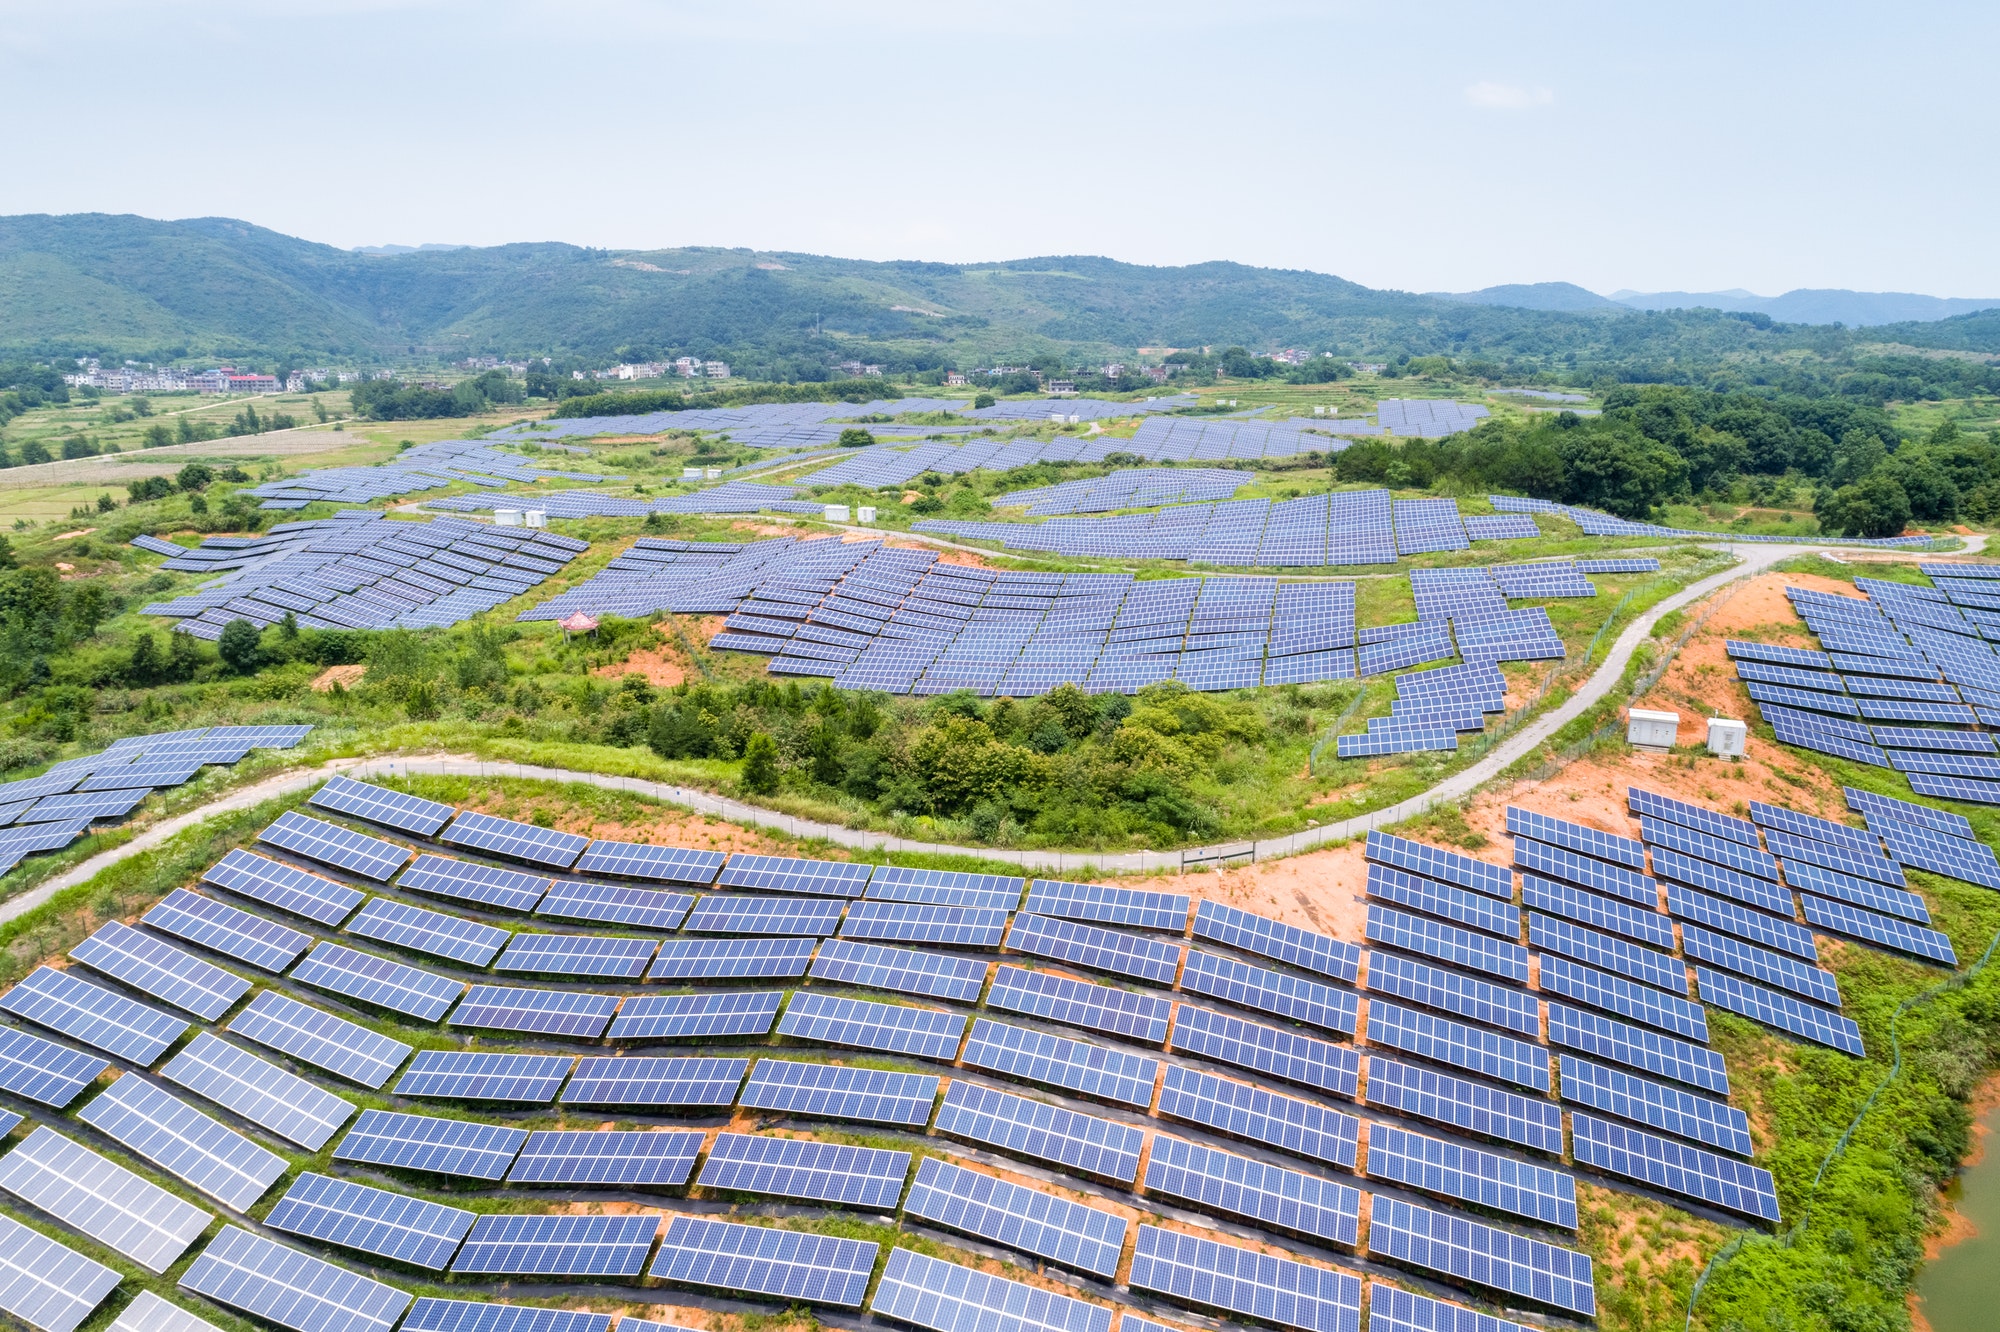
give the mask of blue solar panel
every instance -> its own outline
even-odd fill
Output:
[[[1553,955],[1544,955],[1541,967],[1541,988],[1545,991],[1706,1044],[1708,1038],[1705,1014],[1699,1004]]]
[[[924,902],[944,905],[995,907],[1013,910],[1020,904],[1024,881],[1015,877],[883,865],[876,867],[867,885],[866,897],[877,900]]]
[[[486,906],[523,913],[532,912],[552,884],[548,878],[427,853],[419,857],[402,876],[397,886],[401,889],[475,902]]]
[[[228,891],[326,925],[336,925],[366,897],[361,891],[290,865],[238,849],[233,849],[203,874],[203,881]]]
[[[1575,1157],[1579,1163],[1735,1212],[1775,1222],[1781,1219],[1772,1176],[1762,1169],[1578,1112],[1572,1116]]]
[[[1882,838],[1896,862],[1990,888],[2000,888],[2000,859],[1989,846],[1886,818],[1877,818]],[[1861,893],[1872,895],[1878,900],[1850,896],[1850,891],[1830,891],[1823,894],[1926,922],[1929,916],[1920,898],[1899,889],[1809,866],[1831,882],[1857,886]]]
[[[1795,992],[1809,998],[1838,1007],[1841,1002],[1836,979],[1832,973],[1781,953],[1761,948],[1709,930],[1691,922],[1682,926],[1685,953],[1689,958],[1711,963],[1766,984]]]
[[[487,1215],[479,1216],[450,1270],[455,1272],[549,1276],[637,1277],[643,1270],[662,1220],[658,1215]]]
[[[1530,942],[1537,947],[1634,980],[1683,995],[1687,993],[1686,969],[1677,959],[1636,944],[1530,911],[1528,917]]]
[[[1539,1038],[1541,1019],[1539,1002],[1533,995],[1383,951],[1370,957],[1369,992],[1387,994],[1533,1038]]]
[[[422,837],[431,837],[457,813],[453,807],[359,781],[336,774],[308,802],[314,806],[334,812],[347,814]]]
[[[1520,836],[1514,842],[1514,863],[1523,870],[1570,882],[1603,893],[1607,893],[1650,909],[1658,903],[1657,885],[1652,879],[1624,868]]]
[[[1181,933],[1188,927],[1189,895],[1151,892],[1100,885],[1034,880],[1020,909],[1032,914]]]
[[[1754,1150],[1746,1114],[1724,1102],[1698,1097],[1682,1089],[1564,1054],[1559,1057],[1561,1090],[1564,1099],[1706,1145],[1747,1157]]]
[[[1507,900],[1513,897],[1512,874],[1506,867],[1383,833],[1370,831],[1365,846],[1366,857],[1414,873]]]
[[[644,995],[625,998],[607,1034],[611,1040],[652,1040],[767,1035],[785,995],[782,990],[717,992],[686,995]]]
[[[418,1299],[402,1326],[403,1332],[610,1332],[611,1315],[576,1312],[547,1308],[428,1298]]]
[[[1651,1073],[1672,1078],[1726,1096],[1730,1090],[1723,1056],[1691,1043],[1595,1015],[1558,1003],[1550,1002],[1548,1031],[1551,1044],[1569,1047]]]
[[[333,1152],[333,1159],[497,1182],[506,1175],[509,1165],[529,1135],[527,1129],[370,1109],[365,1109]]]
[[[1372,1281],[1369,1285],[1370,1332],[1530,1332],[1529,1327]],[[1124,1332],[1140,1332],[1129,1325],[1135,1320],[1128,1318]]]
[[[412,1047],[353,1022],[318,1009],[269,989],[261,993],[229,1023],[227,1030],[369,1088],[379,1088],[412,1053]]]
[[[0,1008],[143,1067],[151,1065],[190,1028],[189,1022],[137,1002],[64,971],[42,965],[0,997]]]
[[[1008,913],[998,908],[972,908],[912,903],[861,901],[852,904],[840,926],[840,937],[978,948],[997,948],[1007,929]]]
[[[212,1022],[217,1019],[250,989],[250,982],[210,964],[174,946],[116,920],[110,920],[71,950],[71,957],[134,988]]]
[[[439,1019],[464,992],[466,984],[327,941],[321,941],[291,973],[294,980],[432,1023]]]
[[[1359,1332],[1360,1280],[1340,1270],[1313,1266],[1254,1250],[1141,1224],[1130,1274],[1131,1287],[1200,1306],[1266,1319],[1311,1332]]]
[[[1975,834],[1968,820],[1963,816],[1914,802],[1904,801],[1844,786],[1843,793],[1850,809],[1872,819],[1877,816],[1890,818],[1954,836],[1971,839]]]
[[[574,863],[573,870],[578,873],[705,886],[713,882],[724,861],[724,853],[681,848],[594,840]],[[556,863],[550,858],[517,854],[540,863]]]
[[[1520,935],[1520,913],[1511,902],[1503,903],[1492,897],[1465,891],[1379,864],[1369,864],[1366,884],[1367,895],[1513,941]]]
[[[1720,864],[1743,873],[1775,881],[1778,877],[1776,862],[1768,854],[1730,839],[1713,837],[1672,822],[1641,816],[1642,837],[1650,845],[1662,845],[1686,855]]]
[[[1276,1230],[1308,1236],[1317,1241],[1352,1246],[1357,1242],[1360,1192],[1351,1186],[1160,1134],[1154,1135],[1145,1177],[1147,1192]]]
[[[1163,1044],[1167,1036],[1172,1000],[1076,979],[1002,964],[986,997],[989,1008],[1029,1014],[1062,1023],[1133,1038],[1152,1046]]]
[[[738,853],[731,855],[716,881],[716,887],[744,888],[765,892],[781,892],[836,897],[857,897],[861,895],[876,867],[866,863],[824,861]]]
[[[1354,945],[1206,899],[1197,903],[1193,931],[1196,938],[1219,943],[1284,962],[1351,984],[1356,980],[1361,949]]]
[[[805,975],[818,943],[817,937],[815,938],[669,939],[662,942],[647,979],[652,980],[711,980],[765,978],[795,978]]]
[[[486,966],[511,937],[505,930],[378,896],[370,900],[346,927],[346,932],[480,968]]]
[[[188,890],[175,889],[144,915],[141,923],[274,973],[283,971],[312,943],[311,936],[234,907],[206,899]]]
[[[264,1221],[274,1229],[436,1270],[444,1268],[475,1221],[471,1212],[312,1172],[301,1173]]]
[[[386,882],[409,861],[412,853],[407,849],[379,839],[365,836],[343,827],[288,811],[258,835],[260,841],[379,882]]]
[[[1139,1108],[1150,1108],[1160,1065],[1157,1060],[980,1017],[975,1019],[961,1059],[966,1065]]]
[[[1547,844],[1621,865],[1641,872],[1645,870],[1645,846],[1638,841],[1610,834],[1579,824],[1558,819],[1510,805],[1506,810],[1507,830],[1510,835],[1529,838]]]
[[[1954,967],[1957,959],[1950,939],[1942,933],[1898,918],[1867,911],[1807,893],[1800,894],[1806,920],[1820,928]]]
[[[987,961],[839,939],[825,941],[813,963],[811,974],[815,979],[895,991],[967,1004],[976,1002],[983,987],[988,967]]]
[[[594,1039],[603,1034],[619,1003],[616,996],[557,990],[539,990],[510,986],[474,985],[449,1020],[449,1025]]]
[[[567,870],[573,866],[590,842],[588,838],[550,828],[543,828],[474,811],[463,811],[437,836],[440,841],[538,865]]]
[[[1371,1043],[1545,1093],[1550,1089],[1549,1053],[1543,1047],[1424,1013],[1382,1000],[1370,999],[1367,1037]]]
[[[933,1155],[922,1158],[905,1207],[906,1214],[1109,1280],[1115,1275],[1127,1227],[1125,1219],[1115,1214],[1079,1204],[1043,1190],[1028,1188],[946,1162]]]
[[[418,1051],[394,1089],[398,1096],[543,1104],[552,1101],[573,1066],[574,1056],[432,1049]]]
[[[1275,1014],[1324,1029],[1354,1035],[1358,1004],[1355,994],[1319,982],[1250,965],[1240,961],[1195,949],[1190,951],[1181,977],[1181,989]]]
[[[1780,915],[1790,915],[1792,906],[1789,894],[1777,884],[1663,848],[1655,848],[1653,858],[1655,871],[1661,878],[1689,885]]]
[[[558,878],[534,910],[538,915],[567,919],[615,923],[665,931],[678,928],[696,901],[691,894]]]
[[[1368,1058],[1367,1104],[1393,1109],[1402,1113],[1443,1123],[1465,1131],[1560,1155],[1563,1143],[1560,1110],[1547,1101],[1456,1078],[1433,1070],[1370,1054]]]
[[[1687,920],[1816,962],[1817,952],[1810,932],[1790,920],[1745,909],[1722,899],[1670,884],[1668,895],[1669,912],[1676,917]]]
[[[1804,1003],[1778,991],[1759,986],[1730,975],[1699,966],[1695,969],[1702,1000],[1802,1038],[1863,1058],[1865,1053],[1858,1025],[1837,1013]]]
[[[759,1060],[739,1101],[745,1107],[794,1114],[922,1127],[928,1122],[940,1081],[939,1076],[764,1058]]]
[[[1837,844],[1863,854],[1880,855],[1880,845],[1875,835],[1867,831],[1753,800],[1750,807],[1753,820],[1762,828],[1773,829],[1799,837]]]
[[[750,1063],[741,1058],[664,1057],[586,1057],[581,1059],[562,1095],[562,1104],[614,1107],[717,1107],[731,1105]]]
[[[61,1109],[109,1067],[108,1060],[71,1049],[17,1029],[0,1027],[0,1089]]]
[[[1354,1096],[1359,1070],[1359,1055],[1351,1048],[1290,1031],[1263,1025],[1184,1002],[1176,1009],[1170,1047],[1346,1097]]]
[[[672,1217],[649,1274],[670,1282],[718,1288],[739,1295],[746,1292],[769,1295],[796,1302],[860,1308],[880,1248],[876,1243],[681,1215]],[[893,1249],[890,1258],[910,1250]]]
[[[1371,1211],[1370,1254],[1588,1317],[1596,1315],[1592,1264],[1588,1255],[1547,1244],[1466,1219],[1460,1214],[1434,1211],[1378,1194]]]
[[[946,1061],[955,1060],[968,1020],[960,1014],[930,1009],[874,1002],[797,990],[779,1025],[777,1034],[808,1041],[890,1051]]]
[[[389,1332],[410,1303],[410,1295],[234,1226],[225,1226],[179,1280],[180,1287],[297,1332],[317,1332],[337,1326],[345,1332]]]
[[[703,897],[682,927],[686,932],[767,935],[831,935],[838,926],[845,904],[839,899],[828,899],[717,894]]]
[[[697,1182],[703,1187],[829,1202],[844,1207],[894,1210],[901,1197],[912,1159],[908,1152],[799,1139],[724,1132],[714,1141]]]
[[[971,1083],[963,1079],[953,1079],[937,1118],[938,1132],[1131,1185],[1135,1182],[1143,1136],[1139,1129]]]
[[[1368,1159],[1368,1177],[1527,1218],[1542,1224],[1574,1229],[1578,1223],[1574,1177],[1530,1162],[1514,1160],[1454,1142],[1424,1136],[1383,1122],[1371,1126]]]
[[[1528,954],[1525,947],[1370,903],[1367,914],[1366,937],[1372,942],[1427,956],[1468,969],[1483,972],[1522,984],[1528,978]]]
[[[1526,907],[1563,917],[1600,930],[1605,930],[1661,948],[1671,949],[1674,945],[1671,920],[1662,913],[1524,872],[1522,905]]]
[[[1177,1065],[1167,1065],[1159,1102],[1161,1116],[1201,1125],[1219,1133],[1262,1144],[1313,1160],[1353,1170],[1357,1158],[1359,1121],[1332,1108]]]
[[[1723,814],[1639,788],[1631,787],[1628,791],[1628,808],[1635,814],[1675,823],[1721,839],[1735,841],[1754,849],[1759,843],[1757,828],[1753,822]]]
[[[500,972],[638,980],[645,974],[657,943],[652,939],[607,936],[516,933],[493,967]]]
[[[1172,985],[1178,971],[1182,952],[1179,945],[1074,922],[1024,913],[1017,915],[1005,941],[1008,949],[1071,963],[1102,972],[1125,975],[1163,985]]]

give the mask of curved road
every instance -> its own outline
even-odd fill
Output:
[[[345,759],[280,775],[233,792],[209,804],[161,822],[0,905],[0,923],[27,913],[62,890],[85,882],[110,865],[151,848],[207,818],[309,787],[340,771],[354,777],[418,775],[505,777],[579,783],[630,792],[717,818],[861,850],[964,855],[1057,872],[1168,872],[1227,853],[1232,858],[1267,859],[1350,838],[1417,816],[1435,804],[1462,799],[1529,753],[1616,688],[1634,653],[1661,618],[1724,587],[1798,555],[1825,552],[1825,547],[1756,544],[1729,548],[1742,562],[1669,596],[1640,615],[1621,633],[1589,679],[1568,700],[1504,739],[1477,762],[1395,806],[1269,841],[1171,852],[1092,853],[976,847],[931,843],[803,819],[690,788],[633,778],[451,756],[432,759]],[[1978,553],[1985,544],[1984,536],[1972,536],[1962,554]]]

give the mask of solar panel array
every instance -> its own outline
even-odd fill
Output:
[[[1505,513],[1549,513],[1576,523],[1586,535],[1613,537],[1721,537],[1733,542],[1832,544],[1911,549],[1926,549],[1932,545],[1932,538],[1925,536],[1881,538],[1806,537],[1790,535],[1759,535],[1679,529],[1621,518],[1592,509],[1544,500],[1490,494],[1488,499],[1496,510]]]
[[[240,618],[261,629],[291,617],[299,626],[331,630],[447,627],[495,608],[534,589],[589,546],[586,542],[541,530],[514,530],[452,518],[419,521],[389,518],[377,511],[352,511],[358,517],[279,524],[255,537],[211,538],[164,561],[162,569],[216,576],[194,592],[143,607],[143,613],[177,619],[173,630],[216,641],[227,624]],[[276,501],[294,508],[316,496]],[[374,469],[354,469],[367,476],[383,475]]]

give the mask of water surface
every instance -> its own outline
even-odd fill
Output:
[[[1999,1325],[1995,1311],[2000,1308],[2000,1108],[1998,1104],[1980,1116],[1985,1147],[1979,1163],[1961,1171],[1956,1211],[1977,1233],[1947,1248],[1920,1273],[1917,1286],[1922,1312],[1934,1332],[1987,1332]]]

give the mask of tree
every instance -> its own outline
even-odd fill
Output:
[[[155,683],[164,668],[155,635],[149,631],[139,634],[135,639],[125,677],[129,683],[143,686]]]
[[[238,618],[225,625],[218,641],[218,652],[224,662],[234,671],[240,674],[254,673],[260,656],[260,633],[248,620]]]
[[[9,540],[3,536],[0,536],[0,569],[12,569],[17,567],[17,558]]]
[[[207,465],[196,461],[183,466],[176,478],[179,489],[184,492],[194,492],[202,490],[214,481],[214,471]]]
[[[996,402],[995,396],[990,393],[981,392],[975,395],[972,406],[976,410],[993,406]]]
[[[1686,487],[1688,471],[1686,460],[1663,444],[1634,431],[1580,426],[1566,430],[1559,448],[1565,471],[1566,498],[1572,503],[1599,508],[1626,518],[1643,519],[1657,504]]]
[[[1885,471],[1875,471],[1860,481],[1835,491],[1825,511],[1818,514],[1822,529],[1851,537],[1885,538],[1900,535],[1911,515],[1909,498],[1899,483]]]
[[[30,440],[21,446],[20,457],[24,465],[45,463],[52,460],[49,450],[38,440]]]
[[[859,427],[846,427],[840,433],[836,442],[838,447],[864,447],[872,445],[876,442],[875,437],[866,429]]]
[[[745,747],[742,774],[744,789],[757,794],[768,794],[777,788],[779,775],[778,762],[779,753],[776,741],[769,733],[755,731],[748,737]]]

